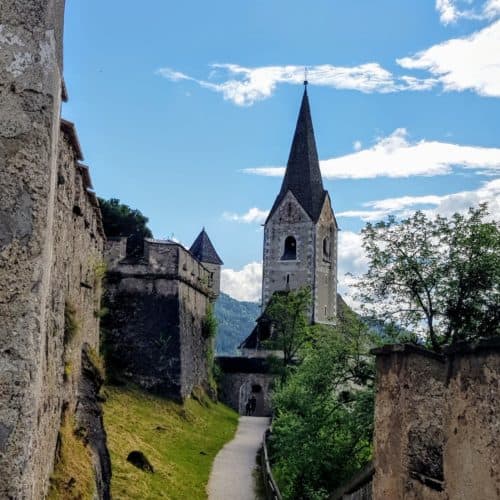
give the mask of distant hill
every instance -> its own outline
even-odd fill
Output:
[[[238,346],[251,332],[255,325],[255,321],[260,314],[260,306],[256,303],[239,301],[226,294],[221,293],[215,305],[215,312],[218,322],[218,331],[216,339],[216,351],[217,355],[236,355]]]

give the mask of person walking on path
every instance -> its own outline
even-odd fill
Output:
[[[255,486],[253,472],[256,466],[256,456],[261,446],[264,433],[270,425],[270,419],[266,417],[255,417],[241,416],[234,439],[225,445],[215,458],[212,468],[207,489],[209,500],[255,500]]]

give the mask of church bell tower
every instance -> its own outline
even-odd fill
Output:
[[[262,310],[264,311],[274,292],[293,290],[307,286],[312,290],[312,304],[310,312],[311,323],[331,323],[335,321],[337,299],[337,242],[338,228],[332,208],[329,194],[323,187],[310,110],[306,81],[301,105],[286,170],[281,189],[274,203],[264,226],[263,282],[262,293]]]

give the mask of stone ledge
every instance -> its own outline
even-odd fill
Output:
[[[470,342],[462,341],[454,345],[444,349],[445,354],[448,356],[459,354],[476,354],[482,351],[500,351],[500,336],[494,336],[496,337],[484,338],[476,342]]]
[[[404,354],[417,354],[444,362],[446,358],[454,355],[477,354],[484,351],[500,351],[500,336],[484,338],[476,342],[461,341],[454,345],[443,349],[443,354],[437,353],[419,345],[407,343],[403,344],[387,344],[381,347],[375,348],[370,350],[371,354],[377,356],[387,356],[395,353]]]
[[[402,354],[416,354],[443,362],[445,361],[445,357],[441,354],[432,351],[422,346],[414,344],[407,343],[403,344],[387,344],[381,347],[372,349],[371,348],[370,353],[376,356],[387,356],[395,353]]]

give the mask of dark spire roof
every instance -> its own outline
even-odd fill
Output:
[[[308,97],[306,79],[304,92],[285,174],[280,193],[276,199],[268,218],[273,214],[285,196],[288,190],[292,192],[302,206],[315,223],[319,218],[326,194],[323,186],[313,128]]]
[[[190,249],[191,254],[193,254],[195,258],[201,262],[210,263],[212,264],[223,265],[223,263],[216,251],[209,237],[204,228],[202,230],[192,245]]]

